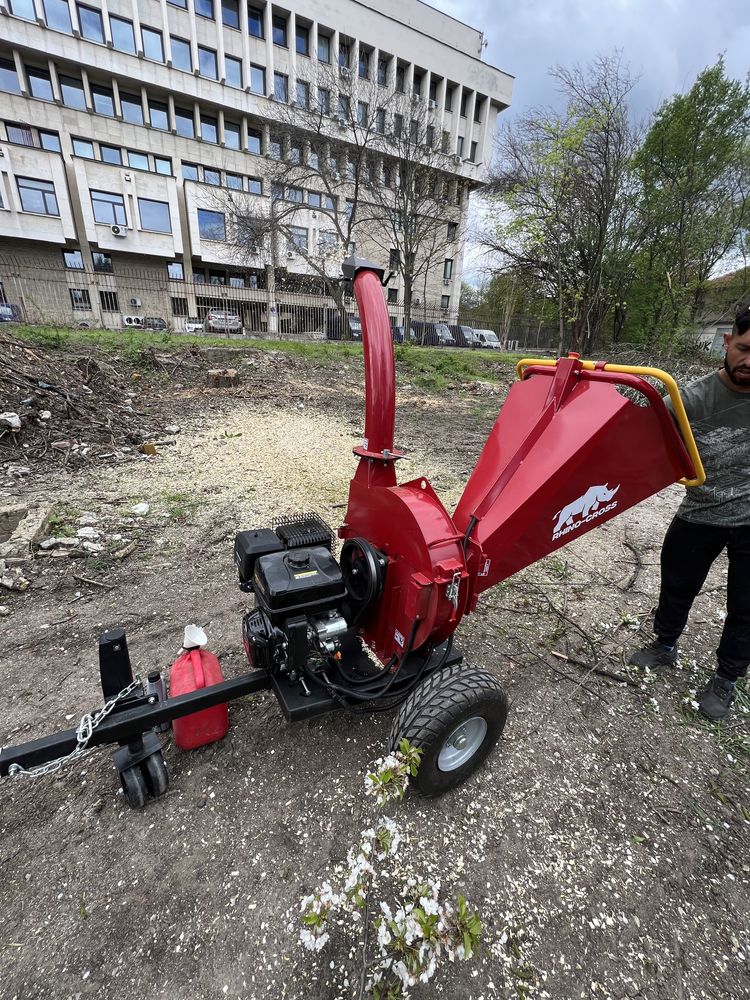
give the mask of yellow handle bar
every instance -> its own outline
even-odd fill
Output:
[[[700,486],[705,482],[706,476],[678,387],[672,376],[661,370],[649,367],[609,364],[604,364],[603,371],[653,377],[664,385],[670,397],[679,431],[696,473],[695,478],[689,479],[683,477],[679,482],[686,487]],[[519,360],[516,367],[518,377],[523,378],[525,369],[534,365],[553,367],[557,365],[557,360],[549,359],[527,359]],[[596,363],[583,359],[582,367],[587,370],[596,370]]]

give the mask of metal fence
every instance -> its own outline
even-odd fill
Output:
[[[151,329],[182,333],[304,339],[362,339],[357,304],[349,286],[343,285],[343,302],[338,304],[320,281],[308,276],[283,273],[276,277],[274,290],[268,289],[265,273],[236,272],[226,268],[208,268],[185,281],[181,265],[140,267],[124,264],[106,254],[94,254],[95,266],[84,266],[81,254],[71,250],[58,265],[49,257],[39,263],[35,258],[0,255],[0,320],[52,326],[103,328],[112,330]],[[495,315],[451,309],[419,300],[411,304],[411,323],[417,342],[430,339],[425,330],[439,323],[492,330],[507,349],[545,349],[554,344],[554,330],[524,316],[501,321]],[[392,326],[402,332],[406,315],[404,304],[386,293]]]

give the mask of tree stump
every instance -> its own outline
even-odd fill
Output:
[[[207,386],[211,388],[226,388],[238,386],[240,382],[239,372],[235,369],[210,369],[207,374]]]

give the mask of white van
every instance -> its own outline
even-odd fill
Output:
[[[502,349],[502,346],[496,334],[492,330],[475,329],[474,334],[478,341],[477,346],[481,348]]]

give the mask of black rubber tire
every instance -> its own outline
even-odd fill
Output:
[[[459,785],[482,764],[495,745],[505,726],[508,708],[507,697],[501,683],[489,671],[464,664],[445,667],[429,676],[408,696],[393,721],[389,742],[391,750],[396,750],[400,741],[405,738],[413,745],[423,750],[418,773],[411,781],[411,787],[424,796],[436,796]],[[438,766],[438,757],[446,739],[461,722],[476,716],[482,717],[488,726],[482,742],[472,756],[461,766],[451,771],[441,771]]]
[[[140,767],[136,765],[120,772],[120,779],[129,807],[136,809],[144,808],[148,797],[148,793],[145,779]]]
[[[153,753],[147,758],[140,765],[148,792],[153,798],[157,798],[166,793],[169,783],[168,775],[166,765],[162,753]]]

